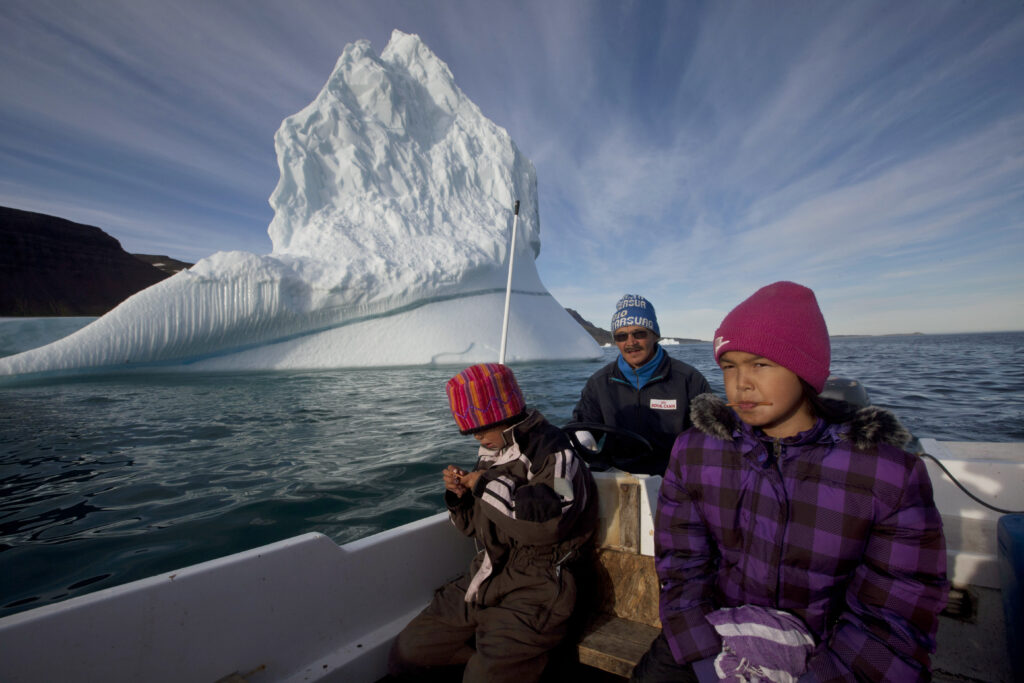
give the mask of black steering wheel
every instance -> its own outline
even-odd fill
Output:
[[[654,454],[653,448],[647,439],[638,433],[622,428],[595,422],[571,422],[562,427],[573,447],[594,471],[603,471],[613,467],[629,472],[634,464]],[[577,431],[584,431],[597,432],[618,437],[624,437],[635,444],[641,451],[638,455],[630,458],[616,457],[612,454],[603,453],[603,441],[599,439],[599,446],[596,451],[581,444],[576,434]]]

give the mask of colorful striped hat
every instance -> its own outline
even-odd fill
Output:
[[[452,414],[462,434],[473,434],[525,413],[525,403],[522,393],[512,372],[507,366],[495,363],[473,365],[459,373],[448,381],[446,388]]]

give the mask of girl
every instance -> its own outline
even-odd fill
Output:
[[[656,523],[656,565],[662,585],[660,608],[663,631],[634,671],[633,681],[747,679],[786,681],[929,681],[929,652],[934,652],[937,621],[948,591],[945,544],[926,469],[921,459],[900,449],[910,436],[889,412],[873,407],[860,409],[819,398],[829,373],[830,345],[825,323],[812,291],[792,282],[778,282],[760,289],[728,314],[715,334],[714,353],[723,373],[728,403],[708,393],[694,400],[693,428],[678,436],[659,496]]]

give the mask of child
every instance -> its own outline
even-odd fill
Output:
[[[873,407],[860,409],[818,397],[829,374],[830,344],[826,326],[812,291],[792,282],[778,282],[760,289],[728,314],[715,334],[714,355],[722,370],[728,404],[710,394],[696,398],[692,412],[694,427],[678,436],[659,495],[656,523],[656,566],[662,585],[660,608],[663,631],[633,672],[634,681],[707,680],[842,681],[928,681],[938,617],[948,593],[944,537],[924,462],[899,448],[910,436],[889,412]]]
[[[392,649],[389,665],[393,676],[420,679],[451,667],[465,665],[463,681],[537,681],[547,664],[548,652],[562,640],[576,600],[576,583],[565,565],[592,534],[597,518],[596,488],[589,470],[573,450],[566,435],[535,410],[528,410],[512,371],[502,364],[479,364],[462,371],[447,383],[447,393],[455,421],[462,434],[472,434],[480,444],[477,465],[471,473],[450,465],[444,472],[445,500],[452,522],[464,534],[474,537],[481,550],[471,564],[469,574],[440,588],[431,604],[400,633]]]

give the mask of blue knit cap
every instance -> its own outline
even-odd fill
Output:
[[[650,302],[640,295],[625,294],[618,302],[611,323],[611,332],[623,327],[638,326],[647,328],[653,331],[655,335],[661,337],[654,307]]]

